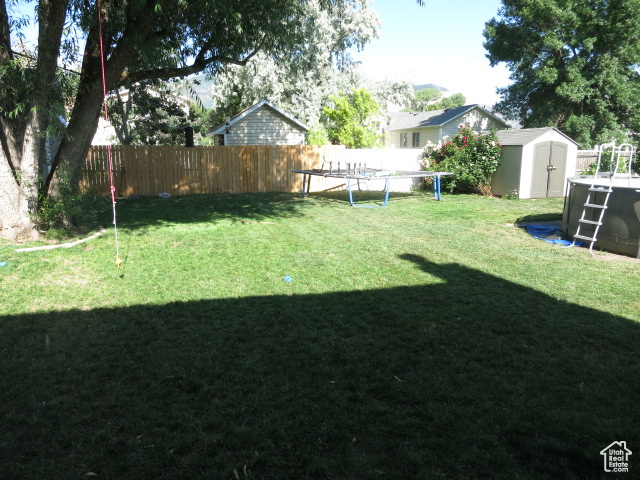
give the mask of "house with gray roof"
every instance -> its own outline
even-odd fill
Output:
[[[216,144],[223,145],[304,145],[306,141],[306,133],[310,128],[266,99],[231,117],[228,117],[226,122],[215,127],[207,135],[216,139]]]
[[[429,142],[437,145],[444,137],[451,137],[458,133],[460,125],[466,125],[479,132],[487,132],[493,129],[500,130],[512,127],[501,119],[478,104],[473,104],[454,108],[422,112],[399,112],[392,114],[389,126],[385,132],[385,146],[392,148],[422,148]]]

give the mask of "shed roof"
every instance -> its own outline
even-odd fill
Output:
[[[286,118],[298,126],[303,130],[308,131],[309,127],[305,124],[301,122],[291,115],[276,106],[267,100],[263,100],[258,103],[246,109],[231,117],[228,126],[226,122],[214,127],[214,129],[208,132],[208,135],[224,134],[227,127],[233,125],[264,106],[272,109]]]
[[[459,107],[441,110],[436,110],[424,112],[398,112],[393,114],[390,125],[389,130],[399,130],[430,127],[440,127],[450,122],[474,109],[478,109],[498,122],[502,123],[508,128],[508,124],[478,104],[472,104]]]
[[[539,128],[530,128],[507,130],[502,130],[497,132],[498,139],[502,145],[526,145],[536,140],[550,131],[554,131],[560,134],[567,140],[577,145],[575,141],[554,127],[543,127]]]

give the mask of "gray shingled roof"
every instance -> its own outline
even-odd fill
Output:
[[[479,109],[496,120],[508,126],[505,122],[477,104],[473,104],[449,109],[423,112],[398,112],[393,114],[390,122],[389,130],[399,130],[429,127],[440,127],[465,114],[475,108]]]
[[[540,128],[530,128],[507,130],[501,130],[497,132],[498,139],[501,145],[525,145],[534,141],[541,136],[552,130],[556,131],[570,141],[577,144],[575,141],[560,131],[553,127],[542,127]]]

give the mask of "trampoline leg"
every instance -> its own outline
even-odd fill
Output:
[[[387,178],[385,181],[385,197],[384,201],[382,205],[383,207],[387,206],[390,192],[390,179]]]
[[[434,176],[434,183],[433,181],[434,187],[434,196],[438,202],[441,200],[441,192],[440,187],[441,189],[441,184],[440,179],[442,178],[438,175]]]
[[[302,197],[308,196],[310,189],[311,175],[309,174],[303,174],[302,187]]]
[[[387,206],[389,198],[390,190],[390,178],[385,179],[385,196],[384,201],[382,205],[356,205],[356,203],[353,199],[353,196],[351,184],[351,179],[347,177],[347,187],[349,199],[350,206],[362,208],[383,207]],[[359,179],[358,182],[359,187]]]
[[[347,187],[349,199],[349,202],[351,206],[355,206],[355,202],[353,201],[353,197],[352,193],[351,184],[350,178],[347,178]]]

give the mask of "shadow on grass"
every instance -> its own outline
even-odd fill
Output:
[[[299,193],[281,193],[269,192],[248,194],[220,194],[173,196],[167,199],[161,199],[155,196],[118,199],[116,205],[117,222],[120,228],[131,230],[143,230],[150,227],[172,224],[179,224],[228,221],[262,221],[277,218],[301,217],[305,215],[303,199]],[[104,196],[87,197],[77,221],[81,227],[70,230],[52,229],[48,234],[49,239],[66,240],[86,236],[88,232],[111,226],[113,221],[113,211],[110,197]],[[320,199],[328,204],[350,208],[348,192],[336,190],[329,192],[314,192],[307,199]],[[384,200],[384,192],[370,191],[354,192],[354,199],[360,206],[380,206]],[[391,192],[390,201],[415,196],[415,193]]]
[[[518,225],[522,225],[540,223],[562,223],[562,212],[557,213],[548,213],[527,215],[519,218],[514,222]]]
[[[0,318],[0,478],[80,478],[92,472],[104,479],[245,478],[302,479],[405,478],[604,478],[601,450],[616,440],[624,440],[634,453],[639,444],[640,326],[635,322],[558,300],[528,288],[455,264],[437,264],[410,254],[404,256],[429,283],[422,286],[298,296],[284,295],[27,315]],[[640,465],[633,456],[630,471],[640,471]]]
[[[227,220],[237,221],[246,220],[260,221],[276,217],[293,217],[303,215],[300,208],[302,204],[298,202],[294,194],[282,193],[261,193],[259,194],[226,194],[175,196],[168,199],[160,199],[156,197],[144,197],[120,200],[117,205],[118,209],[118,221],[124,228],[135,229],[167,224],[199,223],[206,222],[217,222]]]
[[[360,191],[354,190],[352,196],[353,200],[357,206],[365,207],[368,206],[380,206],[384,203],[385,195],[385,191],[367,190]],[[349,193],[345,190],[331,190],[333,191],[312,192],[308,198],[320,198],[324,200],[340,206],[350,207],[349,198]],[[415,198],[417,194],[426,197],[423,192],[390,192],[388,202],[400,201],[405,198]]]
[[[117,206],[118,221],[120,226],[127,229],[141,229],[159,225],[227,221],[262,221],[277,218],[300,217],[304,215],[305,200],[319,199],[330,204],[340,207],[350,208],[347,191],[342,191],[313,193],[306,199],[302,199],[300,194],[286,193],[225,194],[176,196],[165,200],[154,197],[145,197],[119,200]],[[384,192],[354,192],[354,199],[360,205],[381,205],[384,200]],[[392,193],[389,201],[414,196],[409,193]],[[106,219],[111,220],[111,210],[101,218],[106,225]]]

